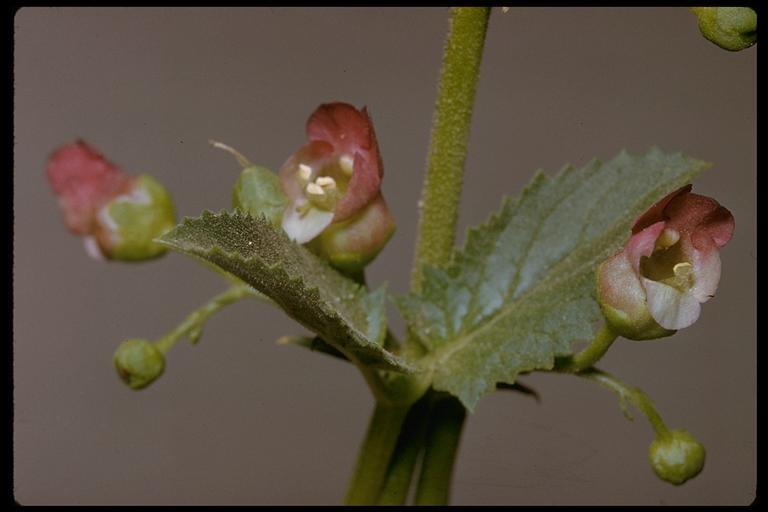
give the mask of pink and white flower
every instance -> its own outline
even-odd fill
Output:
[[[167,190],[149,175],[130,176],[106,159],[103,155],[80,139],[72,144],[61,147],[52,153],[47,161],[46,174],[49,182],[58,199],[67,228],[73,233],[84,237],[84,243],[87,253],[95,259],[116,259],[126,261],[140,261],[157,257],[166,252],[166,248],[154,242],[154,238],[175,226],[175,215],[172,200]]]
[[[729,211],[712,198],[691,193],[692,186],[688,185],[671,193],[655,204],[634,223],[631,236],[624,249],[604,262],[598,269],[598,299],[609,326],[618,334],[631,339],[651,339],[671,335],[676,330],[690,326],[698,319],[702,304],[714,296],[721,274],[720,249],[730,240],[734,229],[734,219]]]
[[[383,168],[374,129],[366,108],[359,110],[348,104],[336,102],[322,105],[309,117],[306,127],[308,142],[286,161],[279,173],[283,189],[288,199],[288,205],[284,213],[282,227],[291,239],[310,248],[337,266],[346,267],[359,267],[372,260],[394,232],[394,224],[380,190]]]
[[[128,193],[131,187],[132,179],[113,164],[104,158],[102,154],[81,140],[72,144],[63,146],[52,153],[48,160],[46,172],[50,184],[59,201],[67,228],[76,235],[91,235],[96,228],[98,210],[113,198],[121,194]]]

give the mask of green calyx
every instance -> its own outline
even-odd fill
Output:
[[[663,328],[651,315],[646,303],[645,294],[636,278],[628,260],[622,257],[614,256],[601,264],[598,268],[596,274],[596,296],[607,326],[616,334],[631,340],[650,340],[674,335],[676,331]]]
[[[134,338],[122,342],[117,349],[113,357],[113,362],[117,372],[122,381],[132,389],[137,390],[144,388],[162,375],[165,367],[165,359],[162,352],[148,340],[138,338]]]
[[[704,37],[722,48],[731,51],[739,51],[749,47],[757,42],[757,14],[753,9],[746,7],[695,7],[691,9],[697,17],[699,29]]]
[[[678,331],[663,328],[653,319],[647,309],[638,310],[636,315],[631,315],[624,311],[615,308],[601,302],[600,306],[606,323],[613,332],[627,339],[641,341],[657,339],[670,336]]]
[[[278,176],[268,169],[257,166],[249,166],[242,171],[233,189],[232,200],[233,208],[247,212],[254,216],[265,215],[272,225],[278,228],[281,226],[283,213],[285,209],[287,201]]]
[[[691,434],[684,430],[673,430],[659,436],[651,444],[649,450],[649,457],[652,468],[659,478],[674,485],[680,485],[699,474],[704,467],[705,459],[705,447],[695,439]]]
[[[379,198],[370,204],[359,214],[348,221],[330,224],[323,232],[306,245],[309,250],[327,261],[334,267],[344,272],[356,272],[363,269],[367,265],[379,254],[394,233],[396,227],[383,199]]]
[[[153,240],[172,229],[176,224],[173,200],[166,188],[149,175],[144,174],[137,177],[130,193],[119,196],[106,205],[100,214],[100,231],[98,235],[100,245],[110,259],[125,261],[140,261],[152,259],[162,256],[168,249]]]

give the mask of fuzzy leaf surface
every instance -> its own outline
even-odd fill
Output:
[[[481,396],[493,390],[498,382],[513,384],[519,372],[552,368],[554,357],[573,353],[573,342],[590,341],[602,316],[594,296],[596,266],[620,249],[627,240],[634,220],[654,203],[670,192],[687,183],[709,164],[678,154],[666,154],[655,148],[642,156],[633,156],[623,152],[606,164],[595,160],[580,169],[568,165],[552,178],[538,172],[519,198],[505,199],[500,210],[483,225],[469,231],[465,246],[455,251],[449,264],[443,268],[425,266],[422,294],[402,297],[397,302],[410,327],[428,352],[422,363],[434,368],[434,388],[456,395],[470,411]]]
[[[339,273],[302,246],[293,242],[280,230],[275,229],[265,217],[253,217],[246,212],[237,211],[214,213],[206,211],[198,218],[187,218],[173,230],[162,236],[159,241],[180,252],[213,264],[234,275],[271,299],[290,316],[321,337],[347,357],[373,368],[411,373],[416,370],[414,366],[384,349],[381,344],[385,333],[384,294],[382,289],[370,293],[363,287]]]

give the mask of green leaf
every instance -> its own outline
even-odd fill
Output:
[[[519,372],[552,368],[554,357],[572,353],[573,342],[590,340],[601,317],[594,295],[596,266],[619,249],[627,240],[634,220],[664,195],[691,181],[708,164],[677,154],[668,155],[654,148],[643,156],[631,156],[624,151],[606,165],[595,160],[579,170],[568,165],[552,179],[539,172],[519,199],[505,199],[500,211],[484,225],[469,231],[465,247],[454,252],[451,262],[444,268],[425,266],[422,293],[401,298],[397,302],[411,329],[430,352],[421,362],[434,368],[434,388],[455,394],[470,411],[482,395],[493,390],[497,382],[514,383]]]
[[[342,275],[303,247],[289,240],[283,232],[274,228],[265,217],[255,218],[244,212],[221,212],[217,214],[205,211],[200,218],[186,219],[177,227],[163,236],[159,241],[178,251],[210,262],[241,279],[270,298],[290,316],[317,334],[353,361],[374,368],[411,373],[417,370],[414,366],[384,349],[380,343],[387,328],[382,327],[383,312],[375,309],[384,307],[383,292],[378,290],[369,295],[366,289]]]

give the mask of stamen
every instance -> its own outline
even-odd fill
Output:
[[[315,183],[310,183],[306,186],[306,190],[307,194],[316,195],[325,195],[325,191],[322,187]]]
[[[665,249],[672,246],[679,240],[680,236],[679,232],[673,229],[665,228],[657,240],[655,246],[656,249]]]
[[[351,176],[353,172],[354,168],[354,158],[350,155],[346,154],[339,157],[339,165],[341,169],[347,176]]]
[[[687,262],[682,262],[677,264],[673,266],[673,271],[676,276],[680,278],[686,278],[691,274],[692,270],[692,264]]]
[[[324,189],[331,189],[336,188],[336,181],[332,177],[326,176],[323,176],[316,178],[315,183]]]
[[[307,165],[302,163],[303,164],[299,164],[299,175],[301,179],[305,181],[309,181],[310,178],[312,173],[312,169],[311,167]]]

